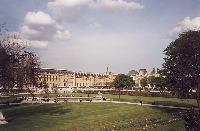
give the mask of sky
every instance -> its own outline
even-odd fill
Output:
[[[178,38],[178,34],[190,30],[196,30],[200,29],[200,0],[130,0],[1,0],[0,7],[0,24],[6,23],[6,27],[10,32],[20,36],[20,40],[28,44],[29,49],[37,54],[42,64],[42,68],[64,69],[74,71],[78,71],[102,73],[106,71],[107,67],[112,73],[122,73],[126,74],[131,70],[147,69],[148,72],[151,72],[153,68],[162,68],[163,58],[165,57],[163,53],[164,49],[173,41]]]

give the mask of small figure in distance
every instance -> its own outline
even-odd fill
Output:
[[[142,105],[143,103],[144,102],[140,100],[140,104]]]
[[[157,104],[154,102],[156,101],[152,102],[152,106],[153,105]]]

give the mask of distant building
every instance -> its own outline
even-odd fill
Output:
[[[63,69],[58,69],[44,68],[40,70],[39,80],[39,84],[40,86],[45,85],[47,86],[49,91],[52,92],[56,89],[60,92],[64,92],[70,90],[68,89],[77,88],[110,88],[111,84],[115,78],[118,74],[114,74],[114,73],[108,71],[108,67],[106,71],[107,72],[101,73],[88,72],[76,71],[71,71]],[[148,73],[146,69],[140,69],[139,72],[138,72],[134,70],[129,71],[128,75],[133,78],[134,82],[135,80],[136,86],[140,86],[140,80],[145,77],[154,76],[159,76],[158,71],[160,69],[156,68],[153,68],[153,71],[150,73]]]
[[[40,75],[39,80],[40,78],[40,83],[43,83],[47,85],[51,88],[56,87],[80,87],[84,88],[91,87],[109,87],[111,83],[114,79],[117,76],[113,73],[108,71],[108,67],[107,70],[107,71],[103,73],[86,72],[78,71],[70,71],[62,69],[57,69],[43,68],[45,69],[41,69]]]
[[[149,78],[147,77],[152,76],[158,77],[160,75],[158,73],[159,69],[157,68],[153,68],[153,71],[149,74],[146,69],[140,69],[139,72],[138,72],[134,70],[128,71],[130,72],[126,75],[130,75],[128,76],[132,77],[136,84],[136,86],[139,86],[140,88],[140,80],[144,78],[145,77]]]

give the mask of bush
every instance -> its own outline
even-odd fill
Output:
[[[187,111],[186,115],[184,117],[185,121],[185,125],[186,131],[199,131],[200,129],[200,115],[198,111],[196,111],[192,108],[191,110]]]

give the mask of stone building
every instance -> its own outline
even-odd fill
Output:
[[[147,77],[152,76],[158,77],[159,75],[158,71],[160,70],[157,68],[153,68],[153,71],[149,74],[146,69],[140,69],[139,72],[138,72],[134,70],[128,71],[130,72],[126,75],[128,75],[133,78],[134,82],[135,80],[136,86],[142,87],[140,85],[140,80],[144,78],[145,77],[149,78]]]
[[[42,68],[40,72],[40,78],[39,76],[40,82],[40,84],[44,84],[48,86],[49,87],[49,91],[52,91],[56,88],[61,91],[65,91],[66,89],[79,88],[110,88],[111,86],[111,82],[113,82],[113,81],[118,74],[114,74],[114,73],[108,71],[108,67],[107,70],[107,71],[103,73],[86,72],[78,71],[71,71],[63,69],[58,69]],[[158,68],[153,68],[153,71],[150,73],[148,73],[146,69],[140,69],[139,72],[138,72],[134,70],[129,71],[128,75],[133,78],[134,82],[135,80],[136,86],[140,86],[140,80],[145,77],[154,76],[159,76],[158,72]]]
[[[111,82],[113,81],[116,75],[113,73],[108,71],[108,68],[106,72],[102,73],[87,72],[77,71],[70,71],[62,69],[58,69],[42,68],[40,74],[40,83],[42,83],[47,85],[50,87],[80,87],[84,88],[91,87],[109,87]]]

